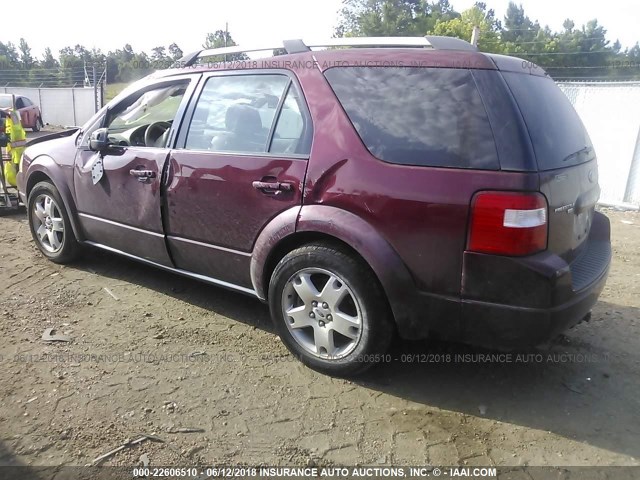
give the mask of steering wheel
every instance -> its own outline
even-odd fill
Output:
[[[164,134],[170,130],[171,126],[170,122],[163,121],[159,121],[153,123],[148,126],[145,132],[144,136],[145,146],[149,147],[152,146],[157,146],[156,143]]]

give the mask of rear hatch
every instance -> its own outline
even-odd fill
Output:
[[[584,126],[568,99],[551,78],[525,73],[503,72],[504,77],[515,98],[527,127],[537,161],[540,178],[540,190],[547,198],[549,205],[548,225],[549,229],[548,249],[570,262],[580,253],[591,228],[596,203],[600,195],[596,158],[592,143]]]

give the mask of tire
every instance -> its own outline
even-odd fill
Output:
[[[37,119],[36,117],[36,123],[33,124],[33,128],[31,130],[35,132],[39,132],[42,127],[44,127],[44,123],[42,123],[42,117],[38,117]]]
[[[61,264],[70,263],[78,257],[80,250],[79,245],[75,237],[66,208],[58,191],[52,183],[44,181],[35,185],[29,195],[27,205],[27,212],[29,224],[33,239],[44,256],[53,262]]]
[[[340,247],[322,242],[303,246],[288,253],[277,265],[271,277],[269,288],[269,302],[272,320],[279,335],[286,347],[301,361],[312,369],[334,376],[351,376],[363,372],[382,359],[387,350],[393,336],[394,328],[385,295],[374,274],[364,262]]]
[[[32,129],[33,132],[38,132],[43,127],[43,123],[41,117],[38,117]]]

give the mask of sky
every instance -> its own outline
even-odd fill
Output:
[[[32,53],[39,59],[46,47],[50,47],[56,56],[61,48],[81,44],[88,48],[99,48],[105,52],[119,48],[129,42],[136,51],[142,50],[150,52],[153,47],[177,43],[185,53],[200,48],[208,32],[224,29],[226,21],[235,41],[240,45],[279,45],[281,40],[292,38],[330,38],[337,20],[342,0],[211,0],[207,2],[188,0],[154,2],[129,0],[111,0],[107,2],[67,0],[58,0],[54,2],[33,2],[26,13],[28,22],[4,22],[0,34],[0,41],[18,44],[20,37],[24,37],[32,48]],[[520,0],[526,14],[532,19],[557,30],[561,29],[564,19],[572,18],[577,27],[596,17],[607,30],[607,37],[612,43],[618,38],[624,47],[631,47],[639,39],[640,2],[636,0],[610,0],[604,3],[591,0]],[[493,8],[501,20],[510,0],[485,0],[489,8]],[[461,11],[473,5],[474,0],[449,0],[456,10]]]

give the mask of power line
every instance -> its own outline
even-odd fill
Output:
[[[640,82],[640,79],[636,76],[614,76],[616,77],[608,76],[590,76],[588,77],[554,77],[554,81],[582,81],[586,82],[587,81],[600,79],[605,80],[617,81],[622,80],[636,81]]]
[[[514,42],[506,41],[502,39],[498,40],[481,40],[481,43],[498,43],[500,44],[507,43],[515,45],[533,44],[544,43],[548,43],[551,41],[558,41],[563,39],[555,37],[557,38],[551,38],[547,40],[526,41],[518,42]],[[594,36],[592,37],[584,37],[579,40],[586,40],[603,39],[603,36]],[[607,41],[606,39],[603,40]]]
[[[591,51],[589,52],[536,52],[532,53],[522,52],[507,52],[503,54],[508,55],[518,55],[535,56],[558,55],[575,55],[598,54],[615,54],[615,52],[609,51]]]
[[[543,68],[550,69],[609,69],[614,70],[632,68],[640,68],[640,64],[633,66],[614,66],[610,65],[592,66],[547,66]]]

